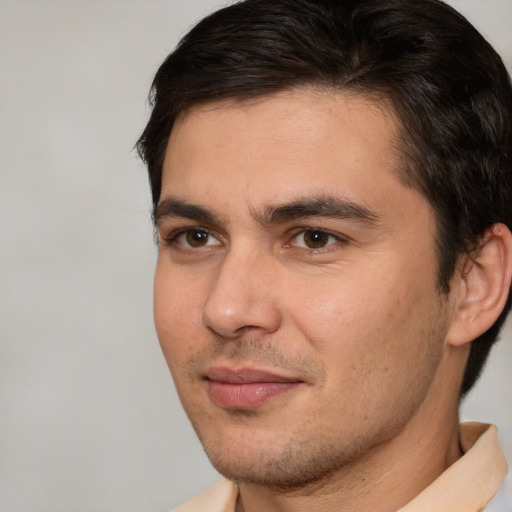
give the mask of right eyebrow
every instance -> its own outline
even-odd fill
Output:
[[[153,212],[153,220],[156,227],[158,228],[165,219],[174,218],[185,218],[193,220],[200,224],[219,225],[219,219],[212,211],[200,206],[186,202],[176,198],[168,198],[161,201],[155,208]]]

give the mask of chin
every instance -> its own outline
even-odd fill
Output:
[[[348,448],[338,444],[334,445],[327,439],[317,438],[313,439],[290,433],[288,439],[276,439],[276,436],[261,436],[245,433],[222,440],[216,437],[211,440],[202,439],[203,446],[210,461],[218,472],[233,482],[257,485],[285,492],[302,489],[327,481],[364,452],[357,442],[348,443]]]

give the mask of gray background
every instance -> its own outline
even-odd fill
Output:
[[[179,406],[152,326],[151,292],[155,256],[149,212],[150,200],[145,172],[132,149],[149,113],[146,97],[152,77],[159,64],[192,23],[223,2],[208,0],[179,1],[169,0],[0,0],[0,501],[0,512],[106,512],[165,511],[217,479]],[[512,332],[510,321],[502,342],[491,359],[484,377],[463,408],[463,416],[498,423],[508,458],[512,461]],[[511,66],[512,0],[461,0],[453,2],[489,37]]]

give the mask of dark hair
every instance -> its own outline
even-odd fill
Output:
[[[158,203],[161,191],[162,167],[169,135],[178,114],[201,103],[222,99],[242,100],[266,95],[296,86],[307,85],[348,91],[389,99],[401,124],[401,148],[404,156],[400,176],[410,186],[420,191],[432,206],[436,216],[440,291],[447,293],[459,255],[475,250],[482,235],[493,223],[502,222],[512,229],[512,89],[509,76],[500,57],[470,23],[452,8],[438,0],[246,0],[217,11],[204,19],[189,32],[162,65],[155,76],[150,97],[153,108],[150,119],[137,145],[138,151],[148,167],[154,207]],[[510,292],[507,305],[494,325],[473,342],[460,393],[465,394],[477,379],[511,305]]]

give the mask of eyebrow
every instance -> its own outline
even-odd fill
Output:
[[[374,212],[368,208],[360,204],[355,203],[347,199],[334,196],[314,196],[316,197],[299,199],[282,205],[271,205],[264,208],[261,214],[256,214],[259,222],[267,224],[278,224],[300,219],[315,217],[325,217],[343,220],[349,220],[364,224],[368,227],[375,227],[379,222],[379,216]]]
[[[154,224],[158,227],[163,220],[167,218],[185,218],[193,220],[201,224],[207,224],[211,225],[215,224],[219,224],[220,220],[214,212],[207,208],[186,202],[182,200],[174,198],[168,198],[161,201],[155,208],[153,212],[153,218]]]
[[[251,212],[254,219],[262,225],[274,225],[307,218],[324,217],[354,221],[370,227],[374,227],[379,224],[380,217],[367,207],[344,198],[323,195],[312,197],[300,198],[284,204],[267,205],[260,211]],[[171,197],[163,200],[155,207],[153,214],[153,220],[157,228],[164,219],[174,217],[191,219],[200,224],[213,225],[221,225],[221,219],[215,212],[205,207],[190,203],[180,199]]]

